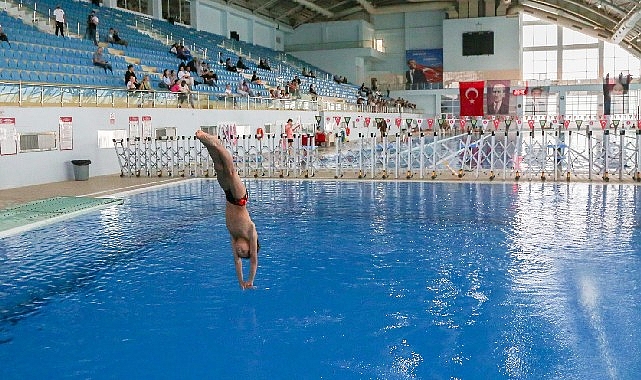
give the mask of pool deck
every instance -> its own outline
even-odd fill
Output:
[[[179,177],[120,177],[119,175],[93,176],[86,181],[67,181],[59,182],[0,190],[0,209],[33,201],[61,196],[74,196],[103,197],[126,191],[131,191],[157,185],[166,184],[186,179]]]

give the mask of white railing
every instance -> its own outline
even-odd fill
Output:
[[[297,134],[292,145],[288,146],[284,137],[277,134],[225,136],[220,136],[234,157],[240,174],[245,177],[282,177],[307,178],[319,174],[331,177],[383,179],[519,181],[524,180],[553,181],[632,181],[641,182],[641,132],[635,123],[632,127],[604,128],[585,125],[581,128],[557,127],[546,128],[486,130],[469,130],[462,133],[441,129],[407,133],[383,134],[373,128],[348,135],[342,131],[331,136],[332,146],[317,146],[315,136],[311,134]],[[161,139],[146,139],[120,140],[115,143],[122,175],[214,176],[213,167],[207,152],[197,140],[190,136]]]
[[[177,93],[165,91],[129,91],[125,89],[80,85],[64,85],[42,84],[23,82],[0,81],[0,105],[28,106],[66,106],[129,107],[174,108],[181,104],[185,107],[190,107],[190,101],[181,102]],[[190,94],[194,101],[195,108],[204,109],[275,110],[328,111],[359,112],[367,112],[367,106],[328,99],[276,99],[263,97],[231,96],[194,91]],[[394,110],[402,112],[402,108]]]

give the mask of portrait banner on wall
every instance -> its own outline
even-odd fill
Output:
[[[505,115],[509,114],[510,92],[510,80],[489,80],[487,83],[487,115]]]
[[[72,117],[59,117],[59,130],[60,150],[73,150],[73,136]]]
[[[443,82],[443,49],[421,49],[417,50],[406,50],[406,63],[413,59],[416,63],[416,68],[420,73],[421,71],[424,78],[424,82],[434,84]]]
[[[625,77],[621,72],[617,79],[611,78],[609,72],[603,80],[604,110],[603,115],[620,114],[629,112],[630,108],[629,104],[629,98],[625,99],[629,90],[629,86],[632,77],[628,73]]]

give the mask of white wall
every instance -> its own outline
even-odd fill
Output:
[[[88,159],[92,162],[89,168],[90,176],[106,175],[121,173],[115,149],[98,149],[97,130],[129,130],[129,116],[152,116],[152,129],[166,127],[177,127],[177,136],[192,136],[200,126],[220,125],[222,123],[233,123],[251,127],[251,134],[255,133],[256,129],[270,123],[276,126],[282,126],[289,117],[304,124],[315,124],[317,112],[306,111],[234,111],[171,109],[137,109],[87,108],[35,108],[5,107],[0,114],[2,118],[16,118],[16,133],[25,133],[58,131],[59,117],[71,115],[73,128],[73,150],[29,152],[0,156],[0,189],[10,188],[70,180],[74,180],[72,159]],[[325,119],[334,120],[335,116],[349,116],[354,121],[363,117],[362,113],[327,112],[319,114]],[[376,117],[397,117],[399,114],[371,114],[372,120]],[[111,125],[110,118],[112,113],[115,117],[115,123]]]
[[[403,84],[406,67],[406,50],[441,48],[443,44],[443,31],[442,27],[445,12],[441,11],[373,15],[370,23],[360,20],[320,23],[302,25],[293,32],[287,34],[285,49],[296,47],[292,54],[329,72],[347,76],[353,83],[369,82],[369,78],[373,76],[387,83],[386,76],[397,76]],[[383,39],[385,53],[379,53],[372,50],[370,44],[368,48],[360,49],[341,47],[350,43],[359,43],[366,41],[372,44],[377,39]],[[307,44],[310,49],[300,49]]]
[[[209,4],[200,4],[197,13],[197,29],[224,36],[229,34],[227,33],[225,25],[225,20],[223,11],[219,8],[214,7]]]
[[[195,21],[193,26],[198,30],[202,30],[230,38],[230,31],[237,31],[241,41],[247,42],[270,48],[279,51],[284,50],[284,32],[292,30],[286,26],[281,26],[272,21],[246,13],[238,9],[227,7],[223,4],[211,1],[201,0],[197,5]]]
[[[520,28],[520,17],[487,17],[485,18],[443,20],[444,81],[451,81],[482,79],[521,79]],[[494,55],[471,56],[462,56],[462,33],[473,31],[494,31]]]

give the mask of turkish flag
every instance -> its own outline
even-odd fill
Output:
[[[476,81],[472,82],[459,82],[460,100],[460,116],[483,116],[483,97],[485,82],[483,81]]]

